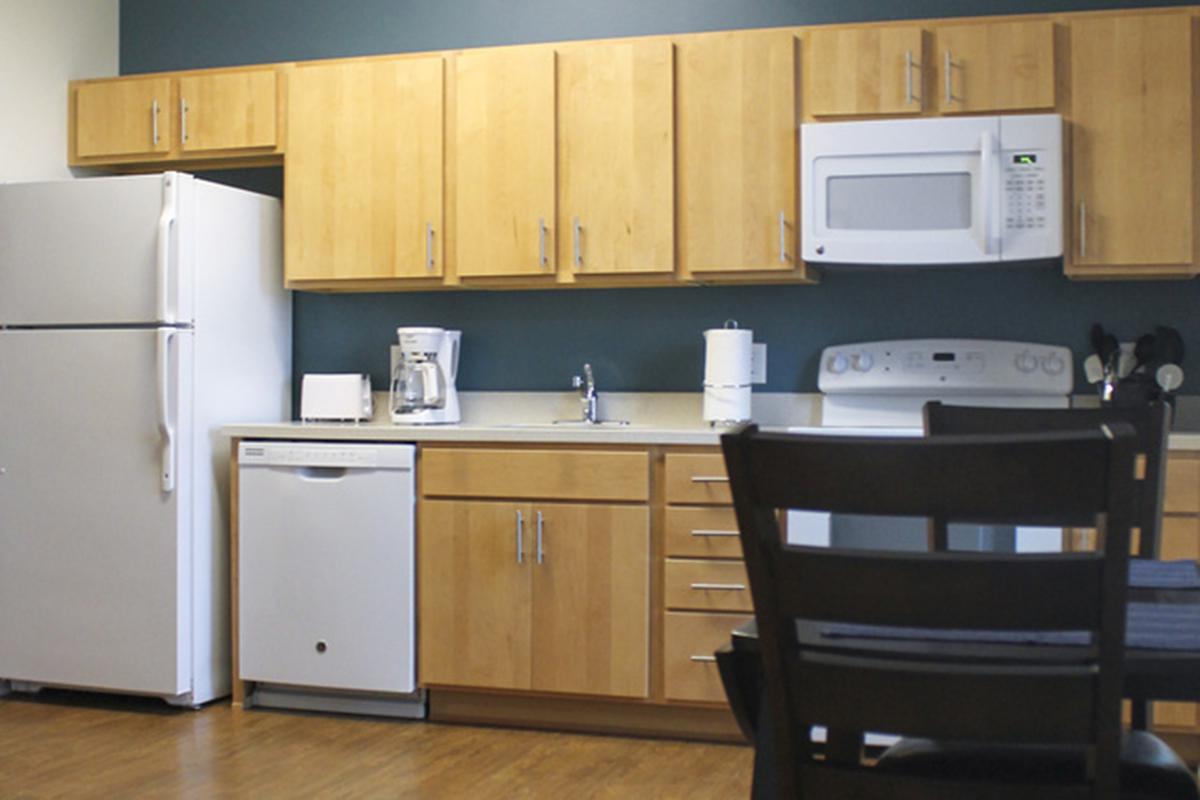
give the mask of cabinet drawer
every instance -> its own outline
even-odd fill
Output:
[[[753,610],[751,595],[745,566],[739,561],[707,561],[680,559],[667,559],[665,569],[665,603],[667,608],[716,611],[738,611],[749,612]]]
[[[750,620],[751,616],[724,614],[708,614],[669,612],[665,616],[664,643],[664,681],[665,697],[670,700],[725,702],[726,698],[713,653],[720,647],[729,643],[731,630]]]
[[[667,503],[688,504],[731,504],[732,500],[723,457],[720,453],[707,454],[668,454],[665,458],[665,494]]]
[[[1175,457],[1168,459],[1165,486],[1164,511],[1169,512],[1200,512],[1200,459]]]
[[[426,496],[455,496],[489,498],[530,498],[647,501],[649,497],[649,460],[647,451],[572,451],[495,449],[425,448],[420,452],[419,471],[422,493]]]
[[[669,556],[741,558],[742,552],[734,508],[714,505],[714,507],[667,507],[665,519],[665,553]]]

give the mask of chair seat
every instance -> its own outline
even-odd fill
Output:
[[[950,779],[1025,782],[1069,782],[1083,780],[1086,753],[1078,748],[1048,745],[1006,745],[966,742],[942,742],[918,738],[905,738],[889,748],[878,760],[876,769],[907,775],[936,775]],[[1121,751],[1121,800],[1196,800],[1200,795],[1195,776],[1173,750],[1158,737],[1143,731],[1131,731],[1122,736]]]

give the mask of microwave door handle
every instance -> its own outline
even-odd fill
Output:
[[[991,131],[986,130],[981,134],[980,151],[980,202],[979,206],[981,237],[980,247],[984,255],[991,255],[994,251],[994,219],[996,198],[995,177],[997,158],[995,151],[995,138]]]

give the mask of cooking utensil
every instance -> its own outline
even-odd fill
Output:
[[[1159,367],[1155,374],[1155,380],[1164,392],[1172,392],[1182,384],[1183,380],[1183,371],[1177,364],[1169,363]]]

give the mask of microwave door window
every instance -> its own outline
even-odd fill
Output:
[[[969,230],[972,224],[972,180],[969,172],[922,174],[836,175],[827,179],[827,228],[831,231],[938,231]]]

